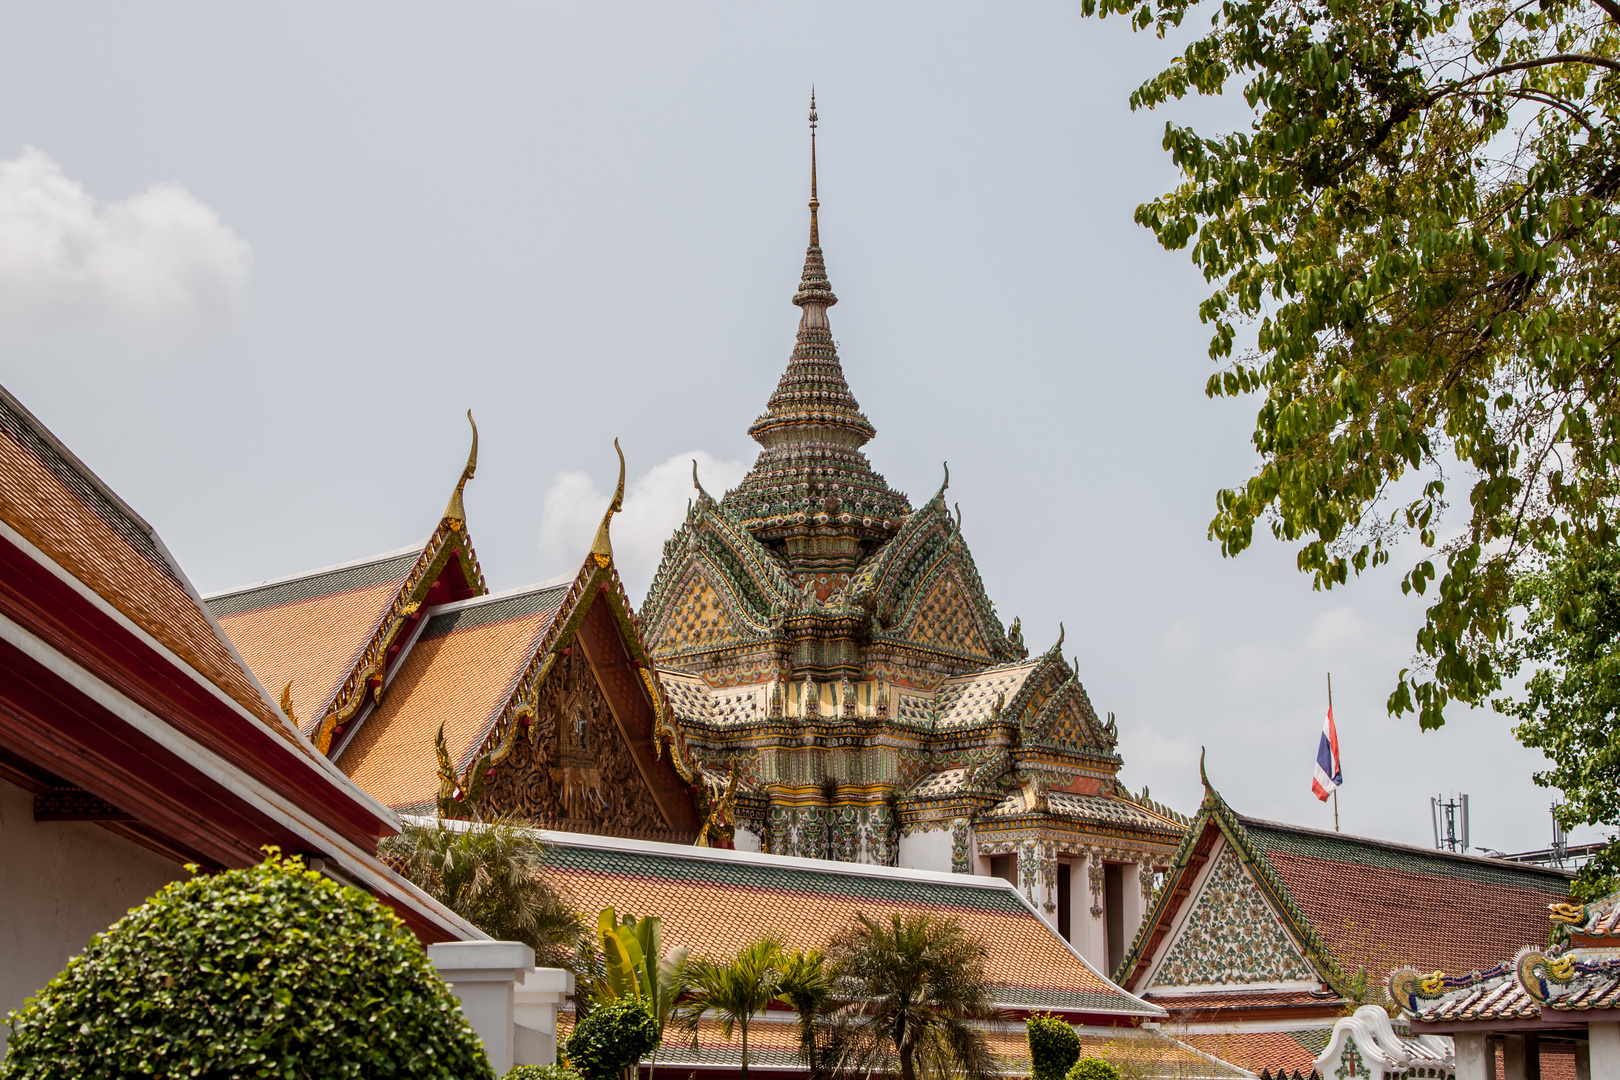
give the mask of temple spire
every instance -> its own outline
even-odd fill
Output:
[[[810,236],[800,286],[792,301],[802,309],[795,348],[765,411],[747,431],[764,448],[745,479],[721,500],[721,506],[737,515],[757,538],[773,543],[794,537],[795,550],[786,557],[796,572],[844,572],[854,568],[865,549],[861,545],[887,539],[910,512],[909,502],[876,474],[860,448],[876,434],[848,386],[830,329],[827,310],[838,301],[830,288],[819,238],[816,133],[818,115],[813,92],[810,111],[811,149]],[[818,529],[837,533],[806,546],[799,541]]]
[[[827,328],[826,309],[837,303],[837,298],[831,290],[819,241],[816,138],[817,114],[813,89],[809,117],[811,144],[811,164],[810,229],[809,243],[799,289],[792,302],[804,309],[800,327]]]
[[[812,89],[809,119],[811,142],[811,195],[809,203],[810,215],[810,247],[819,249],[819,234],[817,213],[819,206],[817,191],[816,129],[818,119],[816,109],[814,87]]]

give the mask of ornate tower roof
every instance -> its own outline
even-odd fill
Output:
[[[766,411],[749,427],[749,434],[764,447],[751,472],[723,499],[723,505],[741,518],[746,527],[765,543],[787,542],[785,555],[794,570],[850,570],[864,553],[860,543],[882,543],[911,511],[905,495],[891,490],[882,476],[874,472],[861,447],[876,434],[848,387],[832,337],[826,310],[838,301],[830,287],[819,237],[815,144],[816,113],[813,94],[810,117],[812,154],[809,245],[799,288],[792,301],[802,309],[796,345]],[[793,543],[813,533],[838,533],[845,543]],[[802,559],[813,547],[825,557]]]

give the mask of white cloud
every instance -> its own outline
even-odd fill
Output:
[[[30,146],[14,159],[0,161],[0,324],[37,325],[69,321],[176,328],[216,318],[233,310],[241,301],[251,262],[251,249],[206,205],[176,183],[161,183],[120,202],[100,202],[47,155]]]
[[[705,488],[716,497],[740,481],[748,469],[745,462],[719,460],[703,450],[674,455],[627,485],[623,508],[611,525],[615,560],[632,600],[638,605],[660,562],[664,543],[684,521],[688,502],[695,494],[691,479],[692,463],[695,459]],[[608,504],[611,493],[599,490],[589,476],[580,472],[557,473],[544,498],[539,535],[539,561],[544,572],[567,572],[580,565]]]

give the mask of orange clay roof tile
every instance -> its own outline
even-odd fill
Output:
[[[1002,1006],[1148,1015],[1157,1011],[1122,993],[1086,966],[1012,891],[986,879],[888,871],[770,856],[715,853],[706,857],[673,845],[606,846],[594,838],[549,833],[548,867],[554,881],[587,913],[612,905],[622,914],[661,916],[666,946],[687,946],[697,955],[722,955],[769,931],[782,935],[790,946],[822,946],[861,913],[878,919],[925,912],[952,916],[990,949],[989,971]]]
[[[315,721],[331,697],[351,671],[383,616],[390,608],[405,577],[402,571],[397,579],[267,607],[234,611],[211,598],[218,619],[240,654],[271,693],[276,694],[291,680],[291,700],[298,722],[306,727]],[[409,571],[414,555],[404,568]]]
[[[210,622],[187,583],[151,529],[52,438],[10,395],[0,391],[0,520],[282,737],[304,747],[275,711]]]
[[[379,705],[366,715],[351,743],[339,752],[337,766],[378,800],[396,809],[432,807],[439,793],[435,736],[442,722],[449,751],[457,765],[483,739],[542,640],[568,588],[557,586],[432,608],[420,635],[399,663]]]

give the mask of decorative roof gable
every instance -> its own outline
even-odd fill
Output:
[[[1560,871],[1425,849],[1238,816],[1205,778],[1205,798],[1118,972],[1123,985],[1134,987],[1161,963],[1177,918],[1201,870],[1225,842],[1325,985],[1342,996],[1356,997],[1361,971],[1376,974],[1409,962],[1430,968],[1486,966],[1507,951],[1503,942],[1521,940],[1544,929],[1546,903],[1567,893],[1569,875]]]
[[[1224,845],[1206,874],[1188,915],[1171,940],[1162,961],[1155,967],[1150,988],[1318,982],[1316,973],[1232,848]]]
[[[437,608],[401,663],[397,691],[361,724],[352,747],[343,747],[338,764],[380,797],[398,807],[458,816],[472,805],[537,821],[652,838],[692,839],[701,825],[689,789],[698,777],[650,664],[614,565],[607,524],[623,498],[623,459],[619,487],[590,553],[569,586],[538,586],[489,599]]]

